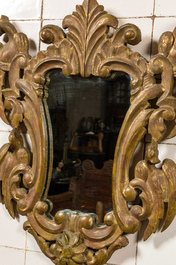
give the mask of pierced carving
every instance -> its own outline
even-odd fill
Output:
[[[176,70],[175,53],[175,38],[176,30],[164,33],[160,39],[157,54],[148,62],[139,54],[130,50],[128,44],[136,45],[141,39],[141,32],[135,25],[127,24],[118,28],[118,21],[114,16],[107,14],[103,7],[94,0],[85,0],[82,5],[76,7],[76,11],[63,19],[63,28],[68,30],[68,34],[55,25],[47,25],[40,31],[40,39],[49,45],[46,51],[40,51],[36,56],[31,58],[28,53],[28,39],[23,33],[18,33],[7,17],[3,16],[0,21],[0,34],[6,34],[8,38],[6,45],[0,44],[0,115],[3,121],[12,127],[9,140],[0,150],[0,180],[2,184],[0,197],[4,202],[10,214],[14,218],[14,201],[16,204],[18,213],[28,217],[28,221],[24,224],[24,228],[34,236],[44,254],[56,264],[104,264],[116,249],[127,246],[128,241],[124,235],[126,233],[133,233],[139,230],[141,222],[148,219],[148,224],[144,233],[145,241],[158,227],[159,221],[164,218],[163,231],[169,226],[176,213],[176,164],[169,159],[163,160],[161,168],[157,166],[159,162],[158,153],[158,143],[165,137],[170,138],[176,135],[175,117],[176,107],[176,100],[172,93]],[[112,185],[113,211],[104,216],[104,225],[98,225],[96,214],[86,214],[69,210],[58,211],[54,217],[49,214],[52,209],[52,203],[46,199],[51,177],[52,165],[52,135],[47,103],[48,90],[47,86],[49,82],[48,71],[55,68],[61,69],[65,75],[79,75],[83,77],[98,76],[105,78],[113,78],[114,72],[123,71],[131,76],[131,104],[123,123],[118,139],[115,152]],[[145,149],[145,154],[143,160],[139,160],[135,167],[134,176],[130,176],[130,164],[137,146],[146,135],[150,136],[150,140]],[[25,146],[22,130],[23,126],[27,132],[31,142],[31,149]],[[174,125],[168,134],[167,130],[167,123],[172,121]],[[113,35],[109,36],[109,27],[113,27],[115,31]],[[156,74],[161,74],[161,81],[157,83]],[[166,211],[165,206],[166,202],[168,206]],[[132,204],[130,208],[128,202]]]
[[[156,231],[160,219],[164,218],[164,202],[170,202],[173,195],[172,186],[168,183],[175,183],[175,179],[174,174],[168,174],[164,169],[167,163],[172,163],[172,171],[175,167],[174,163],[167,160],[163,162],[162,169],[158,169],[155,164],[159,163],[158,155],[157,144],[163,137],[166,131],[165,121],[174,121],[175,117],[175,109],[176,103],[175,99],[172,95],[173,81],[173,71],[172,66],[165,56],[158,54],[151,59],[148,64],[148,70],[144,76],[148,81],[145,87],[145,82],[142,90],[132,102],[125,118],[124,124],[119,135],[115,155],[114,183],[114,204],[117,208],[115,212],[119,221],[119,224],[123,231],[129,233],[129,231],[134,232],[138,230],[142,220],[149,219],[149,223],[144,235],[144,239],[147,239],[152,233]],[[132,158],[133,153],[139,142],[145,133],[148,124],[147,132],[151,135],[151,142],[146,149],[145,160],[138,163],[135,170],[135,178],[129,182],[129,163]],[[137,194],[135,189],[139,189],[142,192],[139,196],[143,202],[143,206],[135,205],[129,210],[126,203],[135,200]],[[169,223],[173,218],[170,213],[170,205],[168,209],[168,214],[165,218],[165,223]],[[154,75],[161,73],[161,83],[157,85]],[[151,108],[150,100],[157,99],[156,108]],[[174,128],[170,134],[174,136]],[[133,146],[128,144],[133,142]],[[161,43],[159,43],[160,48],[161,50]],[[126,156],[122,156],[125,152]],[[172,213],[175,212],[174,207]]]
[[[114,251],[127,245],[129,241],[121,234],[123,233],[116,222],[113,213],[110,213],[105,216],[105,226],[97,227],[96,215],[92,214],[92,215],[75,212],[68,210],[58,212],[54,217],[54,220],[49,220],[45,215],[48,208],[47,204],[43,202],[39,202],[36,207],[34,214],[29,214],[28,216],[29,222],[24,223],[24,228],[33,235],[44,253],[47,256],[56,264],[63,262],[68,262],[72,264],[85,264],[83,263],[92,264],[101,264],[106,262],[110,258]]]

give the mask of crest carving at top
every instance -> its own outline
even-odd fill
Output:
[[[100,5],[94,0],[89,1],[85,0],[82,5],[76,5],[76,11],[71,15],[66,16],[63,21],[63,28],[68,28],[68,33],[66,36],[63,30],[57,26],[47,25],[41,30],[40,37],[42,41],[48,44],[52,43],[55,45],[49,47],[48,53],[55,53],[55,55],[60,54],[63,59],[64,67],[62,68],[64,73],[68,75],[71,74],[79,74],[84,77],[87,77],[91,75],[99,75],[107,77],[109,75],[113,61],[121,58],[123,50],[124,57],[128,58],[131,53],[129,49],[123,45],[127,43],[136,44],[140,41],[140,31],[136,26],[129,24],[119,28],[111,38],[108,34],[110,27],[116,29],[118,25],[118,19],[104,11],[104,7]],[[127,50],[129,54],[126,53]]]
[[[145,240],[158,229],[160,219],[164,219],[163,231],[169,226],[176,214],[176,165],[171,159],[165,159],[158,168],[159,158],[158,143],[164,138],[170,138],[176,136],[176,99],[173,95],[174,78],[176,74],[176,30],[164,33],[159,40],[158,53],[148,61],[142,57],[139,53],[131,51],[127,44],[135,45],[141,41],[141,32],[134,24],[127,24],[118,28],[118,22],[117,18],[107,13],[102,5],[98,4],[96,0],[84,0],[83,4],[76,6],[76,11],[64,18],[63,27],[66,31],[55,25],[45,25],[40,32],[40,40],[49,45],[45,51],[40,51],[36,56],[32,57],[28,54],[28,40],[26,34],[18,33],[7,17],[2,16],[0,22],[0,34],[6,34],[7,43],[0,45],[0,116],[5,123],[11,126],[8,143],[4,144],[0,150],[0,179],[1,189],[0,198],[4,203],[11,216],[15,217],[15,207],[19,214],[27,216],[28,220],[23,227],[34,236],[42,251],[56,264],[67,264],[100,265],[106,262],[115,250],[126,246],[128,241],[124,233],[133,233],[139,230],[142,221],[148,220],[144,234]],[[98,224],[96,215],[68,210],[59,211],[51,217],[52,204],[47,197],[52,171],[53,153],[52,130],[47,102],[49,78],[48,71],[56,68],[61,69],[65,75],[78,75],[82,77],[98,76],[107,79],[113,79],[117,72],[125,72],[130,76],[131,102],[119,133],[115,151],[112,179],[112,190],[113,210],[105,215],[103,225]],[[136,149],[146,135],[150,138],[148,143],[145,147],[143,158],[136,163],[133,176],[131,174],[130,167]],[[28,134],[31,144],[31,148],[24,142],[23,130]],[[167,126],[172,123],[171,129],[167,133]],[[115,32],[111,35],[109,30],[111,26]],[[161,80],[155,78],[159,73]]]

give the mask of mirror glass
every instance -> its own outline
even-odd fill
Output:
[[[80,210],[86,212],[93,212],[98,215],[100,222],[106,212],[110,211],[112,208],[111,193],[111,180],[113,160],[115,147],[120,128],[130,103],[130,76],[121,72],[113,73],[111,77],[105,80],[98,77],[84,78],[77,76],[65,76],[62,71],[57,69],[46,74],[50,77],[48,104],[52,126],[53,136],[53,171],[48,197],[54,204],[53,214],[62,209],[67,209]]]

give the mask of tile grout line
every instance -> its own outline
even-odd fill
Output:
[[[14,247],[5,245],[0,245],[0,247],[2,247],[12,249],[24,251],[26,250],[23,248]]]
[[[122,17],[118,18],[119,20],[122,19],[134,19],[151,18],[152,20],[152,26],[151,39],[151,43],[150,56],[152,55],[153,41],[153,34],[155,18],[157,17],[161,18],[172,17],[176,17],[176,16],[156,16],[154,15],[155,7],[155,0],[154,1],[153,12],[153,16],[137,17]],[[43,8],[44,0],[42,0],[41,7],[41,17],[40,19],[22,20],[10,20],[13,21],[39,21],[41,22],[40,26],[42,29],[44,19],[43,18]],[[138,249],[138,242],[139,234],[138,232],[137,239],[136,248],[135,265],[137,265]],[[26,232],[25,249],[25,254],[24,265],[26,265],[26,254],[28,250],[27,249],[27,232]],[[45,19],[46,21],[49,20],[54,20],[52,21],[59,20],[63,20],[61,19]],[[39,38],[39,49],[40,51],[41,42]],[[163,144],[169,145],[173,145],[175,144],[164,143]],[[18,248],[14,248],[18,250],[24,250],[19,248]],[[8,248],[12,248],[14,247],[10,247]],[[7,132],[9,131],[4,131]],[[1,132],[3,132],[2,130]],[[37,252],[36,250],[35,252]]]
[[[26,265],[26,261],[27,247],[27,231],[25,232],[26,234],[25,246],[25,250],[24,261],[24,265]]]
[[[26,252],[39,253],[40,253],[40,254],[44,252],[36,250],[31,250],[27,249]]]
[[[170,143],[162,142],[164,143],[160,142],[157,144],[164,145],[176,145],[176,143]]]
[[[41,21],[40,26],[40,32],[43,26],[43,10],[44,4],[44,0],[42,0],[41,5],[41,16],[40,23]],[[39,45],[38,48],[40,52],[41,46],[41,41],[39,37]]]
[[[25,250],[25,248],[15,247],[4,245],[0,245],[0,249],[1,247],[6,248],[17,250],[29,252],[39,253],[43,253],[41,251],[37,250],[31,250],[26,248]]]
[[[19,19],[21,18],[17,19],[19,18],[15,19],[11,19],[9,20],[13,22],[16,21],[25,21],[23,22],[28,21],[39,21],[43,20],[41,21],[47,20],[45,21],[50,20],[54,21],[61,20],[62,22],[63,18],[47,18],[43,19],[43,7],[42,9],[42,18],[30,19],[31,18],[25,19]],[[147,16],[133,16],[121,17],[117,17],[117,19],[136,19],[151,18],[152,20],[153,16],[154,15],[152,15]],[[155,15],[154,14],[155,18],[176,18],[176,16],[172,15],[171,16],[167,15],[166,16],[162,15]],[[42,0],[42,4],[44,1],[45,0]]]
[[[138,244],[139,236],[139,232],[138,230],[137,239],[136,246],[135,259],[135,265],[137,265],[138,253]]]
[[[154,29],[155,17],[156,19],[155,12],[155,0],[154,0],[153,5],[153,9],[152,24],[151,39],[150,55],[150,59],[152,55],[153,45],[153,39]]]
[[[156,4],[156,0],[154,0],[153,7],[153,15],[155,15],[155,10]]]

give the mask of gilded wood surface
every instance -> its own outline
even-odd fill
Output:
[[[175,47],[175,31],[165,33],[161,36],[158,47],[158,53],[148,62],[136,52],[131,51],[127,44],[136,45],[141,39],[140,29],[130,23],[118,28],[118,21],[114,16],[107,14],[103,7],[94,0],[85,0],[82,5],[76,7],[76,11],[63,19],[63,28],[68,29],[67,35],[60,27],[52,25],[44,26],[40,33],[41,40],[49,45],[46,51],[40,51],[35,57],[31,58],[28,53],[28,38],[22,33],[18,33],[7,17],[3,16],[0,21],[0,33],[9,36],[6,44],[0,46],[0,115],[3,121],[12,127],[9,140],[0,150],[0,180],[2,184],[1,198],[10,214],[14,218],[14,201],[19,214],[27,215],[28,219],[24,226],[35,238],[44,254],[56,264],[104,264],[116,249],[127,246],[128,242],[124,234],[138,231],[142,221],[149,220],[144,235],[145,240],[157,229],[160,219],[164,219],[163,231],[169,226],[176,213],[176,164],[168,158],[163,161],[161,168],[156,167],[159,161],[158,154],[158,143],[165,135],[169,138],[176,136],[175,115],[176,101],[172,93],[176,70]],[[55,68],[60,68],[65,75],[98,76],[112,79],[115,71],[124,71],[131,76],[131,105],[124,120],[118,139],[115,152],[113,171],[113,212],[108,213],[104,218],[104,225],[98,227],[96,214],[86,214],[69,210],[57,212],[53,218],[50,214],[52,206],[46,198],[51,176],[52,164],[52,135],[46,99],[48,95],[48,71]],[[151,139],[145,150],[145,155],[143,160],[138,161],[134,171],[134,177],[129,174],[130,165],[135,151],[143,137],[148,134]],[[21,128],[25,128],[30,138],[32,150],[24,145],[23,132]],[[173,122],[172,130],[167,134],[167,126],[168,122]],[[109,36],[109,27],[113,27],[115,31],[113,36]],[[161,82],[156,81],[156,74],[161,74]],[[136,203],[140,199],[142,203]],[[164,204],[168,205],[167,210]]]

